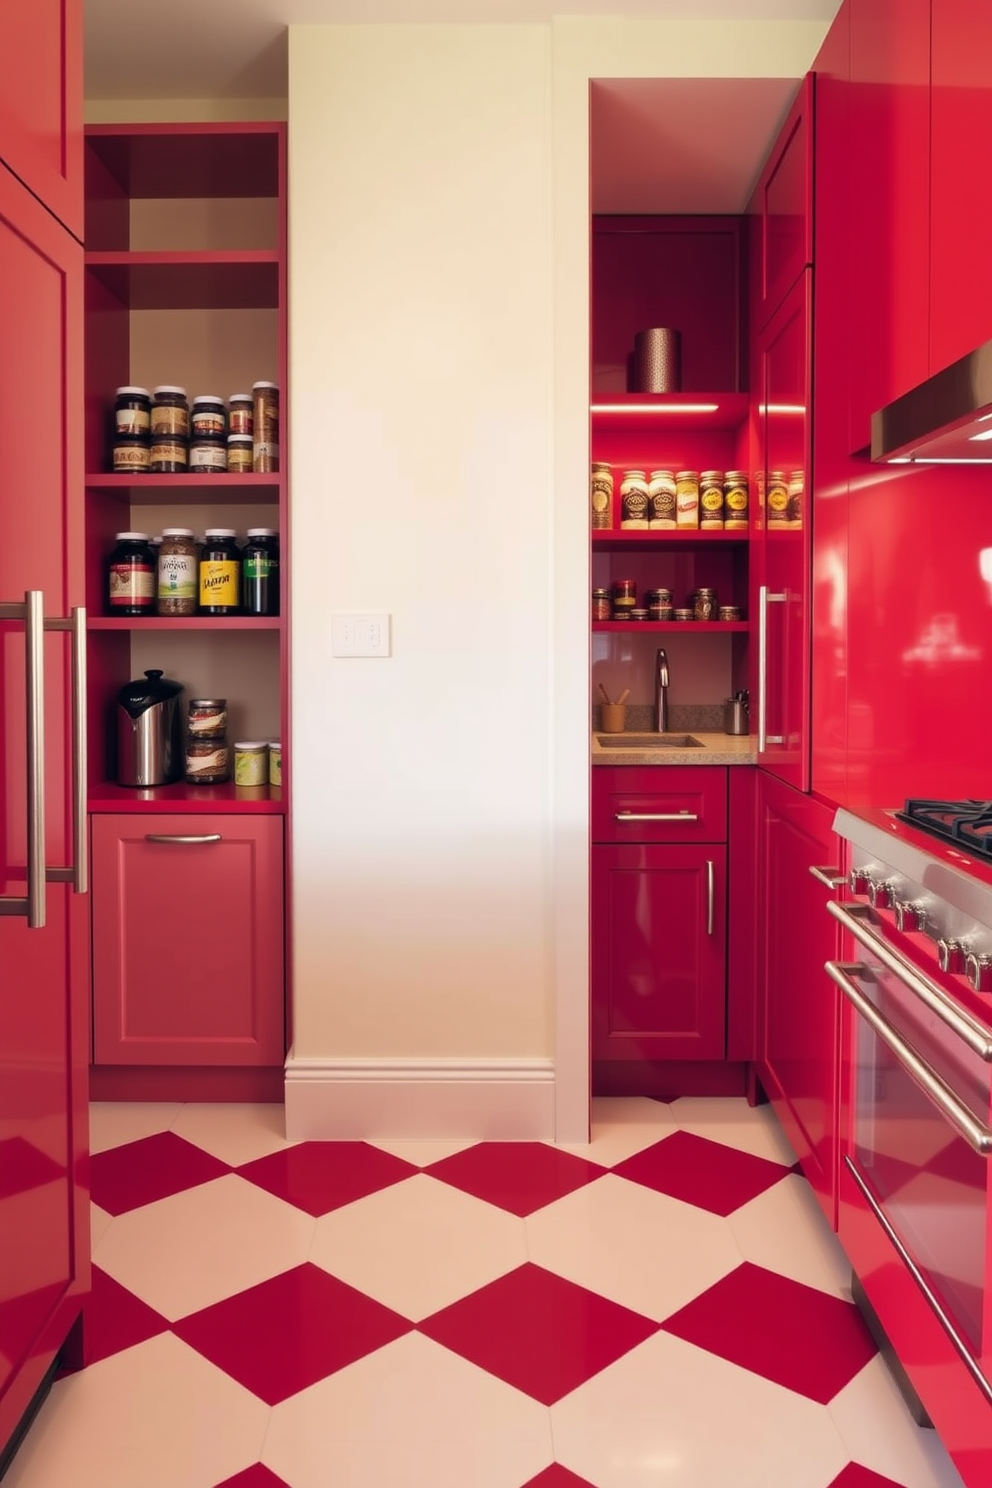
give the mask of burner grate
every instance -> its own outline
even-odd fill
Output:
[[[921,798],[907,799],[904,809],[895,813],[897,818],[943,841],[948,842],[979,858],[992,860],[992,801],[974,800],[944,801]]]

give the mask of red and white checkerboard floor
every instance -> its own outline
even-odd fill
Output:
[[[934,1434],[913,1425],[849,1298],[847,1266],[768,1108],[749,1109],[742,1100],[682,1099],[669,1105],[646,1100],[597,1101],[593,1142],[578,1150],[538,1144],[376,1143],[286,1144],[280,1107],[157,1105],[93,1107],[93,1364],[57,1383],[5,1479],[6,1488],[523,1488],[960,1488],[960,1481]]]

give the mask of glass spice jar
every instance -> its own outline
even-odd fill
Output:
[[[175,385],[159,385],[153,391],[153,398],[150,413],[151,438],[170,436],[187,442],[190,432],[189,407],[185,388]]]
[[[621,520],[621,528],[627,530],[640,530],[648,528],[648,484],[645,470],[627,470],[623,472],[620,490]]]
[[[670,470],[653,470],[650,475],[649,488],[649,525],[652,530],[669,530],[676,528],[676,504],[677,498],[675,473]]]
[[[236,393],[229,396],[228,426],[230,435],[252,438],[254,424],[253,415],[253,399],[251,393]]]
[[[265,785],[268,780],[268,744],[264,741],[236,741],[234,747],[234,781],[237,786],[247,786],[251,787]]]
[[[224,737],[204,738],[190,737],[187,742],[185,776],[187,783],[194,785],[211,785],[226,782],[230,777],[230,757],[229,748]]]
[[[637,603],[637,588],[635,579],[625,578],[614,581],[612,588],[612,599],[614,612],[626,612],[635,607]]]
[[[592,596],[592,621],[610,621],[612,610],[611,599],[609,589],[593,589]]]
[[[279,425],[280,421],[279,402],[279,388],[274,382],[260,381],[253,384],[253,409],[254,471],[260,473],[275,473],[279,471]]]
[[[724,530],[747,530],[749,524],[748,513],[748,471],[728,471],[725,476],[724,493]]]
[[[227,441],[227,472],[242,474],[253,472],[253,441],[250,435],[230,434]]]
[[[700,491],[699,498],[701,530],[724,530],[724,475],[723,471],[702,471],[700,478]]]
[[[191,528],[168,528],[163,530],[157,565],[156,614],[178,617],[187,617],[196,615],[198,584],[197,546]]]
[[[607,530],[612,526],[612,511],[614,491],[614,484],[611,466],[605,463],[593,463],[591,469],[591,526],[593,530]]]
[[[155,608],[157,559],[147,534],[136,532],[116,533],[116,545],[109,555],[107,593],[108,614],[129,617],[154,614]]]
[[[188,735],[197,738],[222,738],[226,735],[227,723],[226,698],[200,698],[190,699],[188,707],[187,724]]]

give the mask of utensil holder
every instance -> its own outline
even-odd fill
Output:
[[[606,733],[622,733],[625,727],[626,705],[618,704],[602,704],[600,730]]]
[[[747,701],[735,699],[729,699],[724,701],[724,732],[729,735],[747,735],[749,731],[749,717]]]

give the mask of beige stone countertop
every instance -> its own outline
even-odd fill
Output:
[[[591,740],[591,759],[593,765],[662,766],[709,765],[754,765],[757,760],[757,740],[755,735],[731,735],[721,732],[686,730],[701,746],[653,748],[648,735],[638,731],[610,736],[618,741],[627,737],[645,740],[643,747],[613,747],[601,742],[599,733],[593,733]]]

